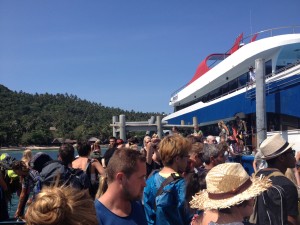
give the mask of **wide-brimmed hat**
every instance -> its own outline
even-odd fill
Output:
[[[203,190],[196,194],[190,202],[191,208],[194,208],[202,210],[218,209],[227,208],[239,204],[244,201],[255,197],[260,194],[264,191],[268,189],[272,185],[270,180],[265,177],[261,177],[249,176],[240,163],[224,163],[216,166],[211,169],[208,173],[206,177],[207,189]]]
[[[266,139],[261,143],[260,148],[261,151],[263,155],[261,158],[265,160],[271,159],[276,157],[282,154],[289,149],[294,145],[293,143],[291,144],[282,138],[280,134],[276,134]]]

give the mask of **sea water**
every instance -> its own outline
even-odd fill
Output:
[[[17,208],[19,198],[15,192],[13,195],[13,197],[11,203],[8,204],[9,213],[9,217],[12,218],[13,218]],[[52,150],[54,149],[49,150],[45,149],[46,150],[34,150],[32,151],[33,155],[37,153],[38,152],[44,152],[48,154],[53,160],[57,160],[58,150]],[[0,153],[0,155],[4,153],[6,153],[18,160],[22,159],[23,151],[13,151],[15,150],[5,151],[1,150]],[[105,148],[101,148],[102,155],[103,154],[104,154],[107,149]]]

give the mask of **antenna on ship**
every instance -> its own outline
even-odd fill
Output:
[[[250,8],[250,34],[252,35],[253,34],[252,29],[252,11]]]

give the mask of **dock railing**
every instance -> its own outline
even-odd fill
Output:
[[[182,122],[181,120],[181,125],[174,125],[165,123],[167,122],[162,122],[162,118],[160,115],[156,116],[156,117],[155,121],[153,116],[147,121],[130,122],[126,121],[125,115],[119,115],[119,117],[114,115],[112,119],[113,123],[109,125],[113,127],[113,136],[115,137],[119,137],[124,140],[126,140],[126,133],[129,131],[143,131],[150,132],[152,131],[158,134],[158,137],[161,138],[163,137],[163,130],[170,130],[173,126],[177,126],[179,128],[194,128],[197,124],[198,126],[198,121],[196,117],[193,117],[193,124],[191,125],[192,124],[185,125],[183,120]]]

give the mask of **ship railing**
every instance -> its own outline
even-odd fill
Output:
[[[270,82],[266,82],[266,93],[269,94],[281,88],[282,88],[295,84],[299,83],[300,79],[300,78],[296,78],[286,82],[280,84],[280,85],[270,86]],[[272,73],[266,75],[265,78],[266,79],[277,76],[278,75],[285,71],[286,71],[298,65],[300,65],[300,60],[299,60],[292,64],[290,64]],[[255,83],[251,82],[246,83],[248,84],[246,88],[246,97],[249,98],[255,98],[256,94],[255,92],[255,88],[252,88]],[[274,87],[276,86],[276,88]]]
[[[240,42],[244,44],[239,46],[244,46],[245,43],[250,43],[256,40],[279,35],[286,34],[291,34],[300,33],[300,25],[295,25],[297,26],[285,26],[274,28],[268,29],[251,34],[242,39]],[[186,87],[187,87],[189,83],[186,84],[182,86],[171,94],[171,98],[175,97],[178,93]],[[211,68],[219,63],[219,60],[215,60],[217,61],[214,61],[207,67]],[[229,55],[233,47],[224,53],[224,55]],[[275,72],[278,73],[279,70]]]
[[[297,60],[296,62],[289,64],[286,66],[279,69],[274,72],[267,75],[266,74],[266,79],[270,78],[279,74],[298,65],[300,65],[300,60]]]

